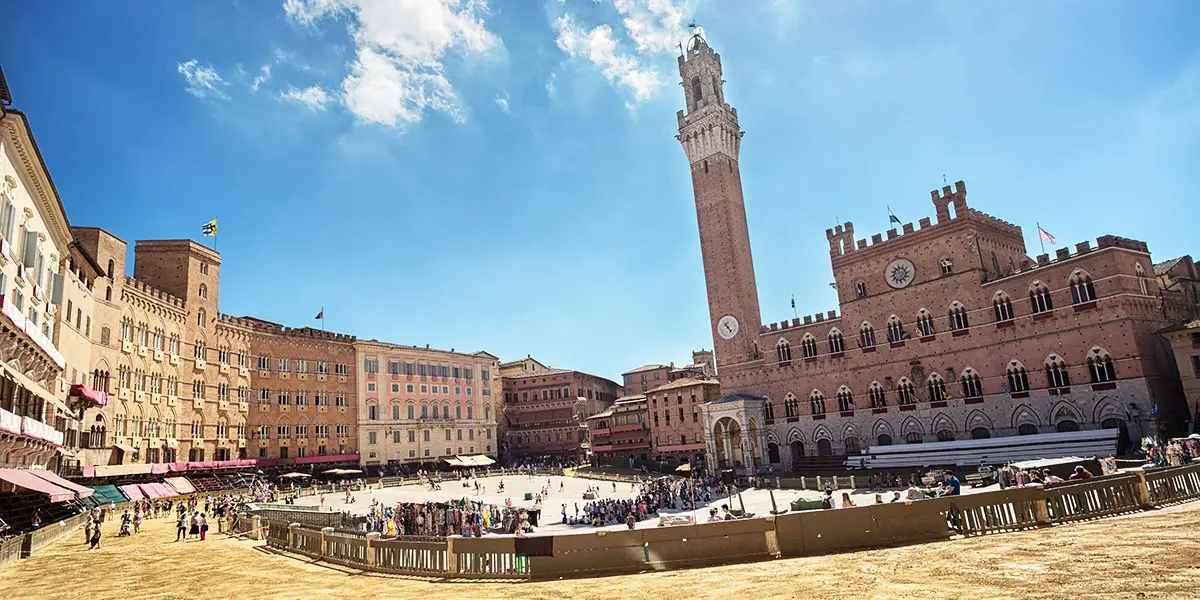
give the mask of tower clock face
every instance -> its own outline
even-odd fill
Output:
[[[891,288],[900,289],[906,287],[915,279],[915,268],[913,264],[909,259],[901,258],[893,261],[886,267],[886,271],[884,275],[887,283]]]
[[[735,337],[739,330],[739,324],[737,319],[732,315],[725,315],[717,322],[717,332],[720,337],[725,340],[729,340]]]

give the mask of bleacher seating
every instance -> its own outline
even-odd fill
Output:
[[[219,477],[225,485],[227,489],[237,489],[248,488],[253,480],[254,476],[250,473],[238,472],[222,474]]]
[[[205,476],[197,475],[189,475],[187,478],[198,492],[205,493],[218,492],[227,489],[217,477],[210,475]]]
[[[0,517],[14,530],[20,532],[33,530],[33,522],[35,514],[39,515],[41,524],[45,525],[66,519],[83,511],[82,505],[76,500],[54,503],[50,502],[46,494],[38,492],[0,493]]]

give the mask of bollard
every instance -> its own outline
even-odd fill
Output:
[[[328,547],[328,543],[327,536],[335,530],[331,527],[326,527],[321,529],[321,556],[326,556],[329,554]]]
[[[295,529],[301,525],[298,523],[290,523],[288,526],[288,549],[294,551],[295,549]]]
[[[366,555],[367,565],[373,568],[376,564],[376,555],[374,551],[373,542],[379,538],[381,534],[378,532],[370,532],[366,534]]]

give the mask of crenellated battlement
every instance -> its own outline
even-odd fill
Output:
[[[1107,235],[1097,238],[1095,247],[1088,241],[1079,242],[1074,245],[1073,252],[1071,247],[1057,248],[1052,258],[1049,253],[1040,254],[1034,259],[1025,259],[1013,270],[1002,273],[999,278],[993,279],[990,283],[1033,270],[1040,269],[1059,264],[1063,262],[1075,259],[1093,252],[1109,248],[1119,248],[1136,252],[1149,253],[1148,245],[1144,242],[1112,235]]]
[[[186,301],[132,277],[125,277],[123,281],[125,286],[153,298],[180,309],[186,309]]]
[[[781,332],[836,320],[840,318],[836,310],[831,310],[824,313],[817,313],[813,315],[806,315],[801,318],[794,318],[789,321],[785,320],[777,323],[770,323],[761,326],[760,333],[777,332]]]
[[[220,323],[245,328],[258,333],[342,342],[355,342],[356,336],[320,330],[308,327],[292,328],[279,324],[251,317],[238,317],[222,313],[218,317]]]

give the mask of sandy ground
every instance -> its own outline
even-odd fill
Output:
[[[440,491],[431,491],[425,486],[405,486],[353,493],[355,503],[345,504],[345,494],[325,494],[323,504],[320,497],[310,496],[299,499],[296,504],[325,507],[358,515],[366,514],[373,498],[387,505],[404,502],[444,501],[465,498],[500,505],[510,498],[515,506],[530,508],[534,502],[524,500],[524,492],[537,493],[548,483],[552,493],[543,504],[543,516],[536,533],[587,533],[599,529],[588,525],[561,525],[561,514],[564,503],[569,515],[576,515],[576,505],[581,511],[588,501],[581,497],[589,486],[598,486],[601,499],[627,499],[636,496],[636,489],[628,483],[616,483],[615,491],[612,482],[571,477],[539,476],[531,479],[526,476],[480,477],[481,494],[475,493],[471,479],[469,488],[462,488],[462,482],[457,480],[442,482]],[[772,510],[771,491],[751,489],[733,497],[732,502],[724,496],[714,499],[710,505],[718,507],[729,502],[732,509],[740,509],[744,503],[746,510],[758,516],[768,516]],[[774,490],[774,497],[778,510],[788,510],[791,501],[799,498],[818,500],[823,494],[814,490]],[[861,505],[875,502],[875,493],[881,493],[885,502],[891,499],[891,491],[875,490],[840,490],[834,493],[838,507],[842,502],[842,491],[850,492],[853,502]],[[997,485],[975,490],[963,485],[963,494],[999,489]],[[637,528],[656,527],[658,520],[654,518],[637,523]],[[697,515],[699,523],[707,519],[707,508],[700,508]],[[625,524],[612,524],[601,529],[625,529]],[[501,479],[506,487],[502,494],[498,489]],[[681,514],[680,511],[669,510],[659,514]]]
[[[1046,529],[896,548],[709,568],[588,579],[530,582],[437,581],[363,573],[274,553],[261,543],[214,534],[205,542],[174,543],[173,521],[150,520],[138,537],[127,538],[106,537],[100,550],[87,551],[80,532],[56,543],[31,558],[0,568],[0,598],[54,600],[239,598],[328,600],[374,598],[468,599],[525,598],[702,599],[731,598],[876,599],[1009,598],[1097,599],[1134,598],[1175,599],[1196,598],[1200,579],[1200,502],[1164,510]]]

